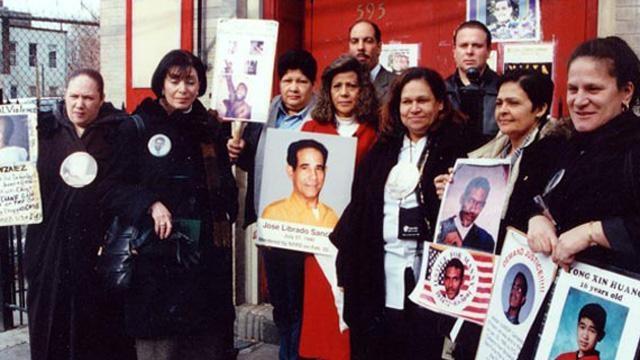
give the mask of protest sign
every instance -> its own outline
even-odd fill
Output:
[[[404,70],[410,67],[418,66],[419,58],[419,44],[408,44],[394,43],[392,44],[384,44],[383,43],[379,61],[382,66],[388,71],[396,74],[400,74]]]
[[[216,54],[213,72],[213,90],[212,94],[213,104],[219,115],[226,120],[236,120],[258,122],[267,122],[271,96],[274,62],[278,32],[278,22],[270,20],[236,19],[220,19],[217,24],[216,47]]]
[[[557,281],[535,358],[536,360],[547,359],[565,360],[579,358],[589,359],[614,360],[637,359],[638,342],[640,338],[640,328],[636,322],[640,317],[640,281],[623,275],[582,263],[576,262],[569,272],[561,271]]]
[[[321,254],[335,254],[336,250],[327,237],[337,222],[338,218],[350,200],[350,192],[354,169],[356,148],[356,139],[336,136],[304,132],[294,132],[287,130],[268,129],[265,147],[265,157],[260,196],[257,244],[299,251]],[[323,156],[322,151],[326,151],[327,156]],[[298,162],[291,165],[290,161]]]
[[[452,182],[447,185],[439,212],[434,242],[448,245],[452,245],[484,252],[494,253],[499,229],[501,214],[507,198],[507,186],[510,164],[509,160],[499,159],[458,159],[454,166]]]
[[[510,227],[506,235],[501,256],[496,261],[496,274],[488,313],[477,352],[477,359],[487,359],[504,360],[516,358],[519,353],[536,316],[555,277],[557,267],[552,261],[550,257],[534,252],[528,247],[526,235]]]
[[[38,223],[42,221],[42,208],[36,164],[38,147],[36,130],[37,120],[37,114],[35,106],[11,105],[1,105],[0,110],[0,187],[0,226],[21,225]]]
[[[429,243],[424,253],[419,282],[411,294],[410,299],[420,305],[434,311],[458,317],[482,325],[486,316],[491,293],[494,263],[494,255],[482,252],[472,251],[458,247]]]

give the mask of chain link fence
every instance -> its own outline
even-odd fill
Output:
[[[26,98],[57,98],[63,96],[65,81],[68,74],[77,68],[90,67],[100,70],[100,60],[99,19],[89,21],[70,18],[58,18],[36,17],[28,13],[11,11],[5,8],[0,8],[1,38],[1,65],[2,79],[1,84],[3,101],[14,103]]]

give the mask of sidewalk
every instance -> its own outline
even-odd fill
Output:
[[[236,347],[240,349],[238,360],[274,360],[278,358],[277,333],[272,320],[272,307],[269,305],[241,305],[236,308],[236,321],[235,325],[236,343]],[[28,331],[28,327],[24,326],[5,332],[0,332],[0,360],[30,360]]]

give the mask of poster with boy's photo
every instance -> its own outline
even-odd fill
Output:
[[[236,19],[219,19],[217,26],[216,45],[212,84],[212,104],[224,120],[235,120],[257,122],[266,122],[270,103],[276,45],[278,32],[278,22],[270,20]]]
[[[537,253],[532,252],[528,246],[526,234],[508,227],[501,255],[496,261],[496,274],[487,319],[484,325],[477,353],[477,359],[488,359],[503,360],[512,359],[519,354],[531,326],[555,277],[557,267],[550,257]]]
[[[547,359],[560,360],[577,359],[626,360],[637,359],[640,336],[640,328],[637,324],[637,319],[640,319],[640,280],[582,263],[575,263],[569,272],[561,271],[550,303],[546,321],[540,338],[540,342],[535,355],[536,360]]]
[[[391,44],[383,44],[382,47],[379,61],[382,66],[388,71],[398,75],[408,68],[418,66],[419,58],[419,44],[408,44],[395,43]]]
[[[0,110],[0,190],[0,226],[21,225],[39,223],[42,219],[42,209],[36,164],[37,158],[37,113],[34,105],[1,105]]]
[[[409,297],[415,303],[433,311],[461,318],[482,325],[487,314],[493,281],[494,255],[482,252],[474,251],[458,247],[430,243],[426,243],[427,247],[423,254],[423,259],[418,283]]]
[[[439,212],[434,239],[434,243],[450,245],[493,254],[495,250],[502,211],[505,205],[507,184],[509,173],[510,163],[508,159],[458,159],[454,165],[452,180],[446,187]]]
[[[537,41],[541,40],[540,9],[539,0],[467,0],[467,20],[476,20],[486,24],[491,33],[493,42]]]
[[[356,139],[337,136],[303,132],[293,132],[286,130],[268,129],[265,146],[265,156],[260,196],[257,244],[298,251],[321,254],[335,254],[335,248],[330,242],[328,237],[342,212],[349,202],[354,169],[356,148]]]

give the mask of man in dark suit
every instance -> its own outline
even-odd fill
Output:
[[[349,27],[349,54],[357,58],[359,62],[366,66],[370,70],[371,79],[375,88],[378,99],[382,101],[391,83],[396,76],[382,67],[379,62],[379,58],[382,44],[381,37],[381,32],[378,26],[373,22],[366,20],[359,20]]]
[[[440,223],[440,231],[436,242],[493,253],[495,244],[493,237],[485,230],[478,226],[474,222],[484,207],[490,190],[490,185],[488,181],[485,177],[475,177],[467,185],[463,194],[460,199],[461,208],[458,214],[451,217],[445,220]]]

